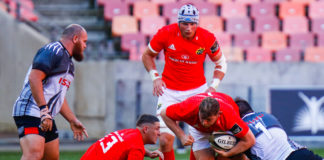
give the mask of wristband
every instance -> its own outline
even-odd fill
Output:
[[[159,73],[158,74],[157,70],[150,70],[149,73],[152,80],[153,81],[159,78],[160,78]]]
[[[220,82],[220,79],[216,78],[214,78],[210,86],[210,87],[214,87],[212,88],[217,89],[218,86]]]
[[[40,111],[41,110],[47,107],[47,105],[41,105],[43,106],[39,106]]]

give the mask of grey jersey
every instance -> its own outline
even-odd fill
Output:
[[[40,117],[40,111],[32,95],[30,86],[28,78],[30,73],[31,69],[35,69],[43,71],[46,75],[46,78],[42,81],[44,97],[49,108],[50,114],[54,117],[60,110],[64,101],[65,96],[68,89],[74,78],[74,68],[73,64],[72,59],[68,52],[60,42],[53,42],[42,47],[37,53],[34,58],[33,62],[26,75],[22,91],[16,101],[13,108],[13,116],[22,116],[27,115],[29,116]]]

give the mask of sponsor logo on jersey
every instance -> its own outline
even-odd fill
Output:
[[[185,59],[189,59],[189,56],[185,54],[180,56],[182,57],[180,58]]]
[[[59,83],[60,84],[67,87],[68,89],[71,83],[71,81],[69,81],[69,80],[64,78],[60,78]]]
[[[173,45],[175,44],[171,44],[168,48],[172,50],[176,50],[175,46]]]
[[[158,110],[161,108],[162,104],[160,104],[162,103],[158,104],[157,109]]]
[[[233,134],[237,134],[242,131],[242,128],[237,124],[235,124],[230,130]]]
[[[197,55],[200,55],[204,52],[205,48],[201,48],[201,46],[196,52]]]

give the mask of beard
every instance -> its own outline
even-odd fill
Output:
[[[83,54],[83,50],[80,42],[77,42],[74,46],[72,50],[72,55],[75,60],[80,62],[81,61],[82,61],[84,57]]]

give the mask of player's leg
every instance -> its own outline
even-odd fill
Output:
[[[311,151],[306,148],[302,148],[302,149],[297,150],[291,153],[286,159],[287,160],[303,160],[307,159],[318,160],[323,160],[323,158],[315,154]]]
[[[204,133],[199,131],[193,127],[191,126],[189,126],[189,133],[194,139],[195,140],[193,144],[192,145],[192,149],[196,160],[214,160],[215,158],[215,153],[210,147],[210,143],[209,145],[208,137],[211,135],[208,133]]]
[[[58,160],[59,158],[59,138],[56,138],[56,139],[46,143],[45,142],[44,158],[44,159],[49,160]]]
[[[58,136],[57,129],[55,122],[55,120],[53,120],[52,130],[47,132],[46,131],[45,138],[46,136],[45,142],[44,159],[49,160],[58,160],[59,158],[59,140]]]
[[[215,153],[211,148],[207,148],[205,149],[194,151],[194,155],[196,160],[215,160]]]
[[[45,138],[39,135],[35,134],[28,134],[21,138],[20,139],[20,145],[23,153],[21,159],[22,160],[38,160],[42,159],[44,151],[45,139]]]
[[[39,160],[43,157],[45,141],[44,134],[45,133],[41,131],[39,127],[40,123],[40,118],[28,116],[17,116],[19,117],[14,117],[15,123],[17,127],[20,140],[20,145],[23,153],[21,159],[25,160]]]

